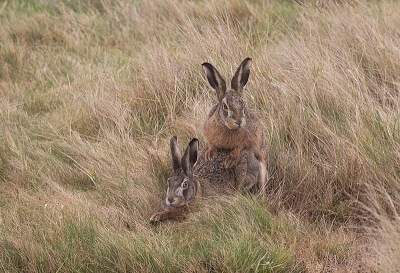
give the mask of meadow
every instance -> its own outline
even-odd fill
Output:
[[[0,1],[0,271],[5,272],[400,272],[400,5],[395,1],[334,1],[212,0],[208,1],[156,0],[64,0]],[[177,134],[182,151],[192,137],[198,137],[203,148],[207,144],[200,131],[208,113],[217,100],[207,81],[200,63],[211,62],[226,78],[230,78],[245,57],[254,59],[245,92],[246,104],[262,119],[269,149],[267,164],[269,176],[266,198],[244,193],[207,199],[183,221],[167,221],[155,226],[149,223],[150,216],[161,207],[165,195],[166,181],[172,170],[168,139]]]

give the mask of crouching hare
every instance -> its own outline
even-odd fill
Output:
[[[253,188],[261,186],[260,164],[251,149],[244,149],[234,169],[228,169],[224,167],[224,163],[230,152],[229,150],[223,150],[217,151],[216,156],[211,160],[206,160],[204,150],[198,158],[198,139],[191,140],[182,158],[177,145],[177,137],[175,136],[170,139],[170,145],[173,167],[173,173],[167,180],[167,189],[164,207],[162,211],[154,213],[150,219],[150,223],[156,223],[163,220],[170,219],[184,219],[186,214],[190,212],[199,202],[202,199],[211,196],[218,196],[224,194],[233,194],[235,191],[244,189],[249,190]]]

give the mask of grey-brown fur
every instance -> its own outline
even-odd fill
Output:
[[[207,181],[210,184],[209,189],[213,190],[211,192],[224,193],[234,190],[235,191],[244,189],[248,190],[258,186],[260,175],[260,167],[259,163],[251,149],[247,149],[243,151],[239,160],[235,167],[230,169],[225,168],[224,163],[230,152],[230,150],[218,150],[216,156],[211,160],[207,160],[205,157],[206,150],[203,150],[198,159],[195,165],[195,176]],[[203,195],[210,195],[209,192]]]

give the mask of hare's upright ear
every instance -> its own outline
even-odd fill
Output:
[[[238,68],[235,74],[232,79],[231,84],[231,88],[238,92],[241,96],[242,95],[244,86],[245,86],[248,80],[250,72],[250,68],[252,63],[252,59],[250,58],[246,58],[241,64]]]
[[[189,144],[182,158],[182,163],[181,161],[183,171],[186,173],[191,173],[192,171],[193,166],[197,160],[198,146],[198,140],[195,138],[193,138]]]
[[[206,74],[208,81],[212,88],[216,90],[217,96],[220,103],[225,96],[226,90],[226,83],[225,81],[219,73],[214,66],[209,63],[203,63],[202,66],[206,73]]]
[[[175,136],[173,136],[170,141],[171,157],[172,155],[173,169],[174,171],[178,170],[181,166],[181,156],[179,150],[177,146],[177,137]]]

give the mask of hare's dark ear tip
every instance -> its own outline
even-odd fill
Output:
[[[209,63],[207,62],[205,62],[201,64],[202,68],[205,69],[210,69],[208,70],[212,69],[213,66]]]
[[[177,141],[177,136],[173,136],[170,141],[170,143],[176,143]]]
[[[193,138],[190,142],[189,145],[195,144],[197,142],[198,144],[198,139],[197,138]]]
[[[242,62],[247,64],[250,65],[251,65],[252,61],[252,58],[248,57]]]

